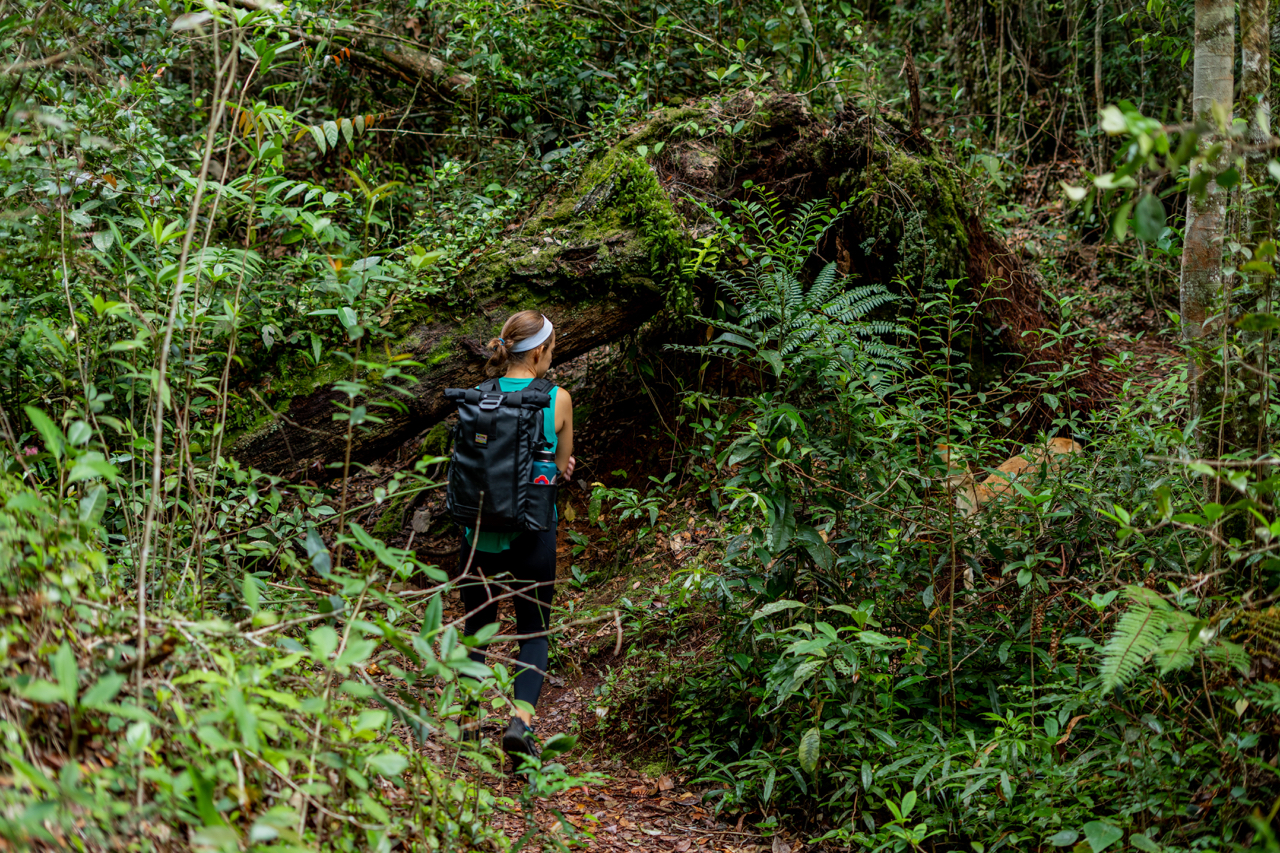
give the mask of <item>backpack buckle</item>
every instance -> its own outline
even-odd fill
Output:
[[[483,395],[479,402],[479,408],[487,411],[499,408],[503,400],[504,394],[491,392]]]

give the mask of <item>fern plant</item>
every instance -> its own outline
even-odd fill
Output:
[[[1131,586],[1124,590],[1133,603],[1118,621],[1103,650],[1100,673],[1103,689],[1108,691],[1132,682],[1149,661],[1158,664],[1161,675],[1191,666],[1198,653],[1203,653],[1211,660],[1245,670],[1249,667],[1249,656],[1240,645],[1221,638],[1221,629],[1232,620],[1230,616],[1206,621],[1173,605],[1155,591],[1143,587]]]
[[[707,344],[674,349],[762,363],[779,381],[799,363],[815,355],[828,360],[833,354],[866,378],[874,379],[906,365],[899,351],[883,339],[903,332],[895,322],[869,318],[873,311],[893,301],[894,296],[880,284],[849,286],[832,261],[825,264],[811,282],[806,280],[805,268],[825,236],[844,213],[847,203],[835,208],[824,198],[804,203],[789,217],[776,196],[760,189],[753,200],[732,202],[737,221],[705,206],[703,210],[715,221],[723,244],[712,253],[707,239],[686,266],[701,270],[708,266],[708,258],[736,255],[747,263],[740,270],[715,269],[710,275],[731,302],[735,319],[694,317],[720,333]]]

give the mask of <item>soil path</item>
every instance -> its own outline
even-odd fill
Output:
[[[538,736],[544,740],[561,733],[577,736],[580,741],[564,763],[571,774],[598,773],[606,778],[603,784],[576,787],[551,796],[532,799],[535,834],[526,844],[526,849],[542,847],[554,836],[566,841],[575,836],[577,849],[737,853],[790,853],[792,846],[763,840],[740,820],[732,823],[715,815],[703,802],[703,792],[689,787],[674,773],[664,773],[630,742],[620,750],[595,728],[595,689],[606,679],[608,666],[620,662],[611,650],[579,660],[567,680],[551,671],[539,700],[535,725]],[[493,822],[514,842],[529,833],[529,823],[519,804],[524,779],[511,775],[500,777],[485,775],[483,783],[511,807],[495,815]],[[611,589],[595,589],[583,594],[569,589],[564,579],[572,559],[569,537],[560,536],[558,603],[587,597],[611,599]],[[615,629],[612,621],[599,625],[588,625],[558,639],[565,657],[606,635],[612,639]],[[482,747],[497,753],[506,718],[488,717],[482,728]],[[518,651],[514,643],[493,645],[494,654],[512,659]],[[502,608],[502,633],[515,632],[509,608]],[[463,613],[456,599],[446,605],[446,619],[457,619]],[[452,744],[429,745],[433,751]]]

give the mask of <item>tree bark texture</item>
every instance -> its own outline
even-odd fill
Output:
[[[1097,0],[1095,8],[1095,16],[1093,40],[1094,59],[1093,78],[1095,115],[1100,115],[1105,104],[1102,79],[1103,59],[1102,45],[1103,25],[1106,6],[1106,0]],[[1095,168],[1099,175],[1105,171],[1106,143],[1100,140],[1098,144]]]
[[[483,376],[484,346],[511,312],[536,306],[556,323],[558,363],[633,333],[665,306],[681,312],[714,295],[708,279],[689,280],[682,268],[693,240],[712,232],[704,203],[726,210],[728,199],[749,197],[746,182],[766,188],[789,206],[820,197],[852,204],[819,254],[860,283],[879,282],[903,292],[898,304],[907,315],[918,311],[947,279],[967,280],[980,307],[980,319],[964,330],[979,371],[1037,370],[1036,364],[1057,366],[1072,356],[1034,333],[1053,324],[1037,277],[984,224],[966,200],[964,175],[916,134],[906,118],[889,113],[873,117],[849,106],[831,123],[817,121],[798,95],[759,97],[750,92],[658,112],[633,127],[609,150],[583,165],[576,180],[535,204],[504,238],[476,256],[461,273],[449,297],[419,309],[392,350],[426,366],[414,370],[407,397],[374,389],[367,405],[383,398],[406,401],[398,408],[372,408],[385,422],[369,426],[353,447],[352,460],[367,463],[403,446],[416,452],[424,434],[449,412],[442,389],[476,384]],[[318,479],[325,476],[325,463],[343,458],[344,429],[333,417],[344,400],[332,383],[350,377],[350,368],[337,363],[332,370],[306,368],[304,381],[270,401],[277,410],[236,440],[231,453],[245,463],[264,470]],[[1094,370],[1074,380],[1084,399],[1101,400],[1106,381]],[[736,134],[705,130],[739,124],[744,128]]]
[[[1241,0],[1239,7],[1241,30],[1241,77],[1240,94],[1241,108],[1249,122],[1246,140],[1251,149],[1246,156],[1248,180],[1245,184],[1249,192],[1246,215],[1248,241],[1255,247],[1273,237],[1275,214],[1274,196],[1271,191],[1267,164],[1270,158],[1271,126],[1270,84],[1270,0]],[[1245,390],[1238,426],[1240,435],[1231,443],[1261,456],[1272,444],[1266,424],[1270,383],[1259,379],[1270,371],[1269,352],[1273,333],[1265,331],[1255,335],[1244,335],[1254,350],[1245,357],[1253,357],[1258,373],[1243,375]],[[1250,277],[1246,309],[1273,312],[1272,277],[1263,272],[1256,272]]]
[[[1226,194],[1211,180],[1203,193],[1190,193],[1181,274],[1180,301],[1184,340],[1193,344],[1203,336],[1207,314],[1222,283],[1222,257]],[[1213,108],[1215,104],[1229,116],[1233,100],[1234,4],[1225,0],[1196,0],[1193,81],[1193,117],[1202,130],[1199,147],[1203,153],[1221,136]],[[1217,172],[1225,166],[1224,157],[1217,161],[1201,165],[1193,163],[1192,176],[1205,167]],[[1193,385],[1199,369],[1198,359],[1193,358],[1190,368]]]
[[[1263,145],[1270,141],[1271,106],[1270,101],[1270,0],[1240,0],[1241,41],[1241,103],[1249,126],[1248,141],[1254,145]],[[1260,161],[1265,165],[1265,157]]]

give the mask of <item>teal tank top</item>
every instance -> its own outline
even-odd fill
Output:
[[[486,532],[481,530],[474,544],[476,552],[498,553],[509,549],[516,538],[521,534],[517,532]],[[545,410],[544,423],[544,433],[552,451],[557,449],[558,443],[555,431],[555,414],[558,386],[553,386],[550,392],[550,406]],[[500,389],[504,392],[513,392],[522,390],[533,382],[531,378],[508,378],[504,377],[499,380]],[[464,539],[470,547],[473,543],[473,534],[471,529],[464,527]]]

